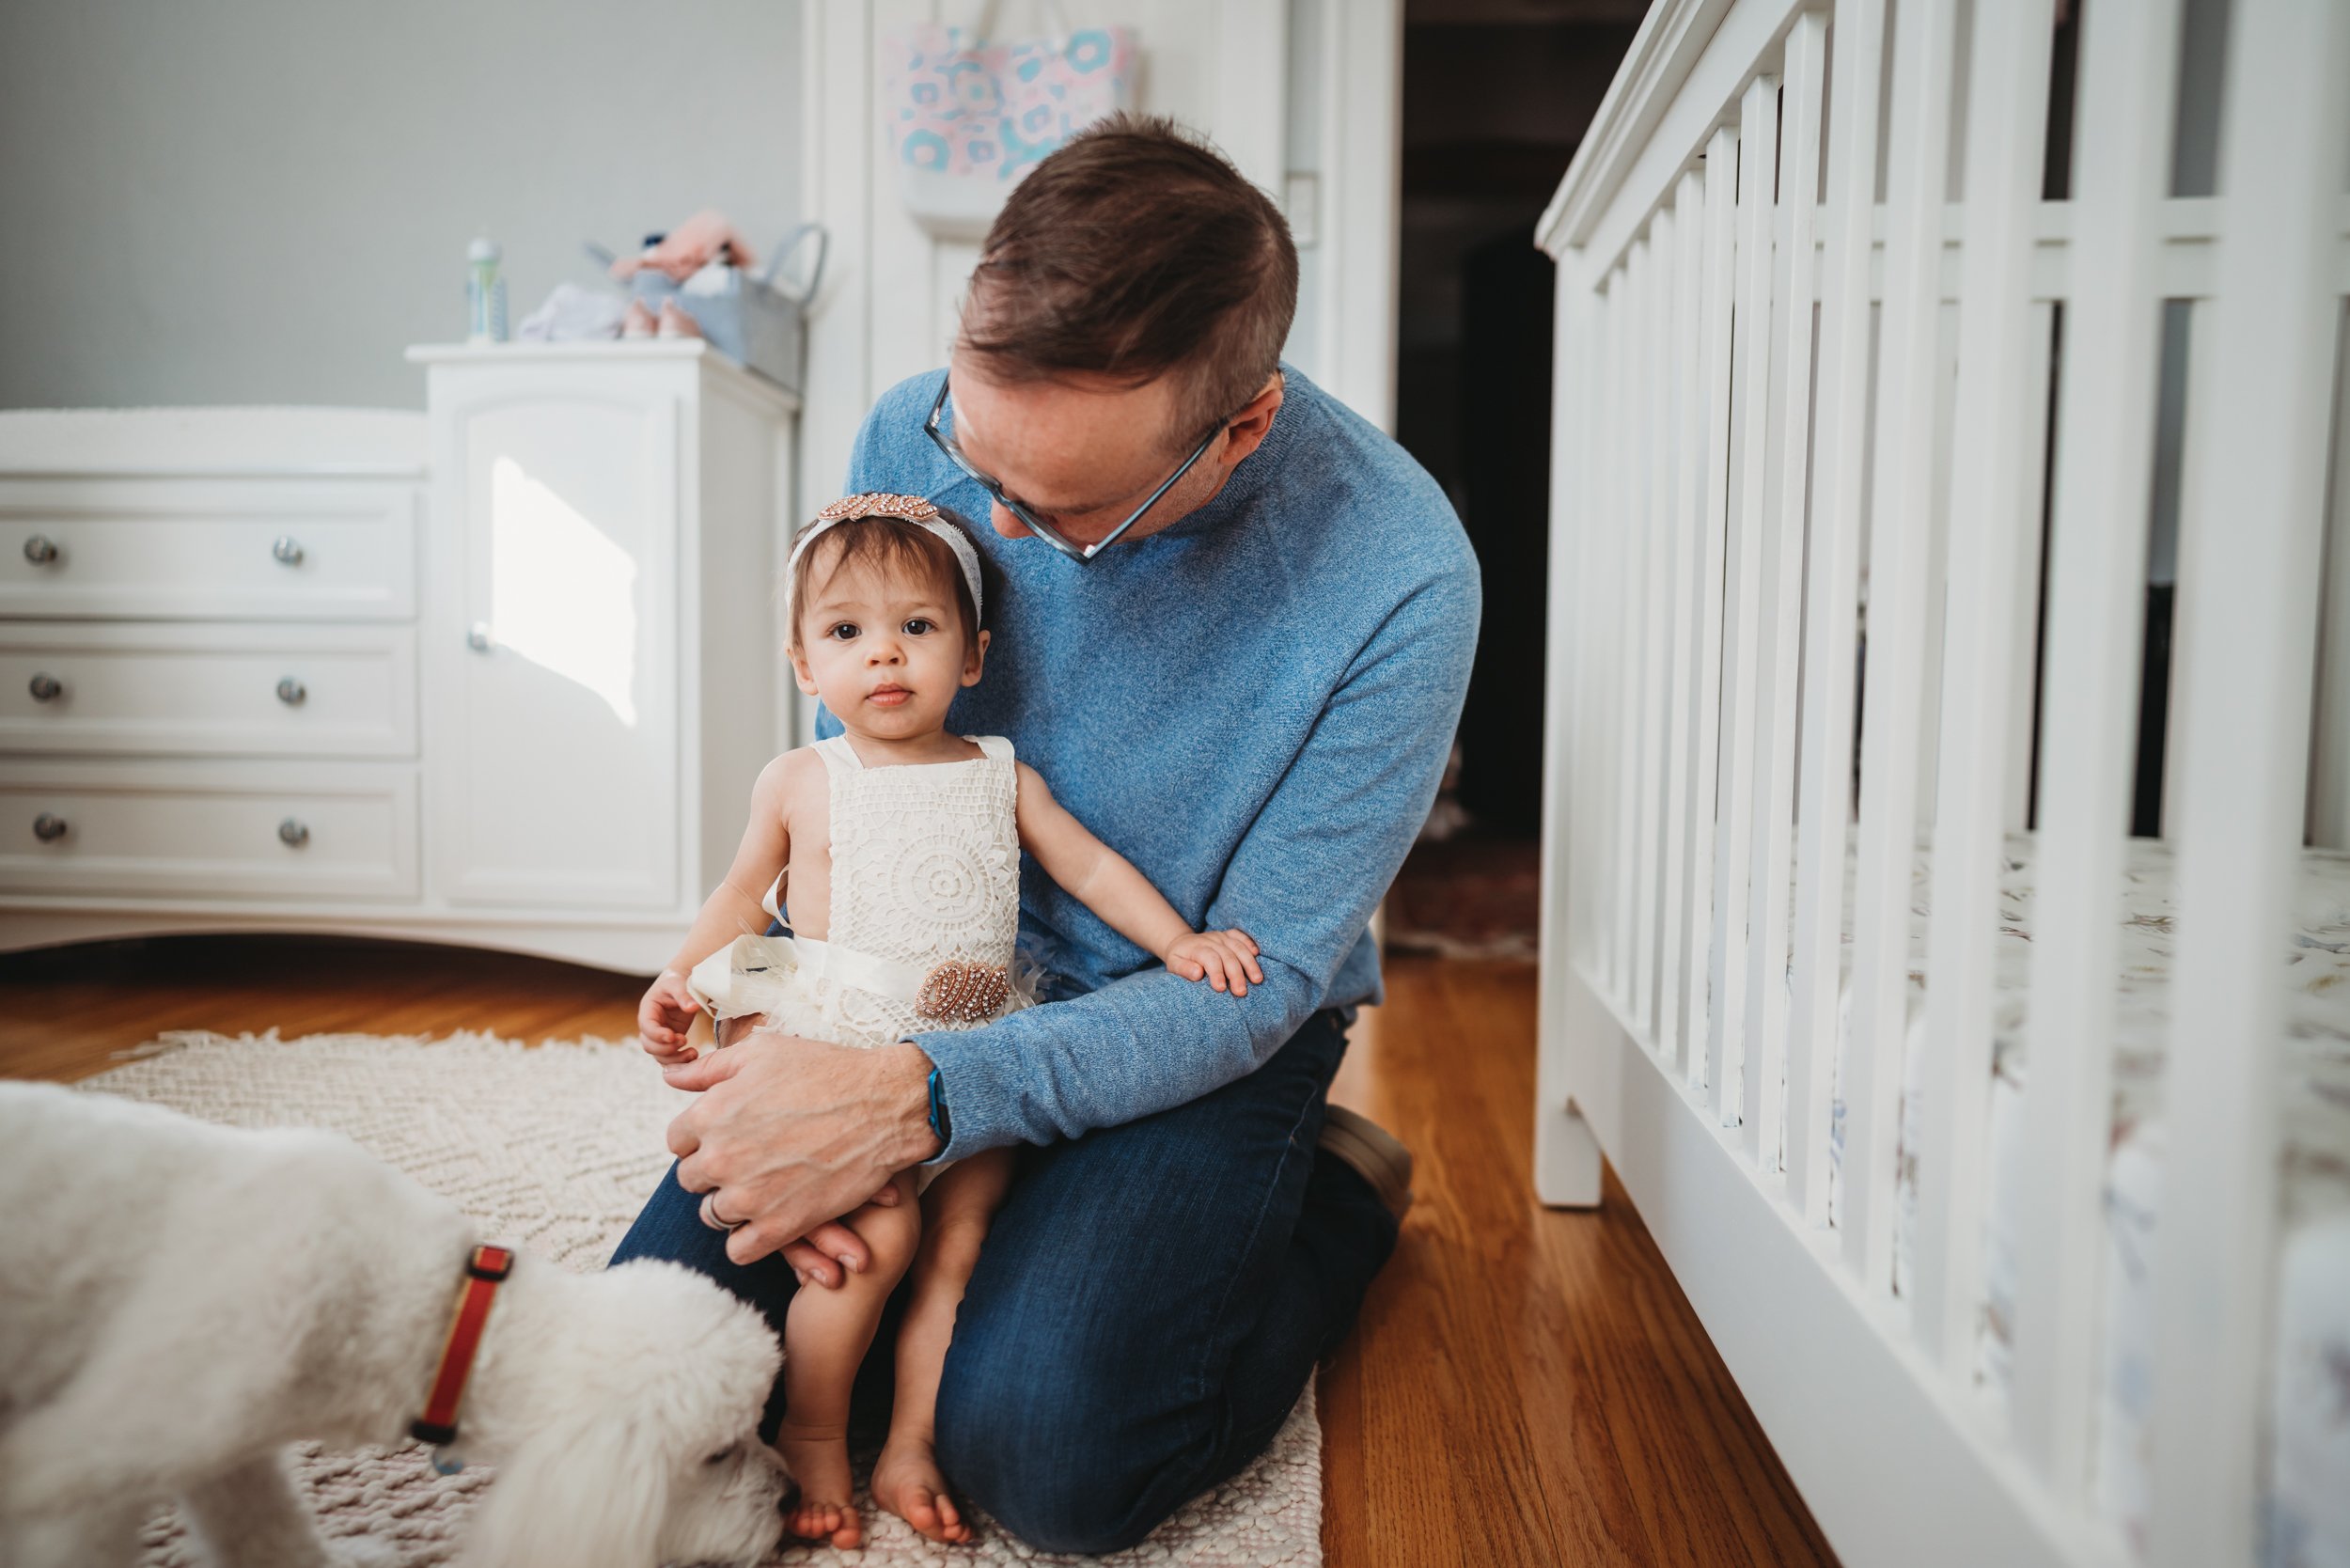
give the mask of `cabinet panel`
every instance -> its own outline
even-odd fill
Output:
[[[433,855],[439,889],[452,903],[665,909],[677,903],[679,824],[677,607],[679,400],[669,384],[616,369],[602,376],[556,371],[541,382],[513,372],[436,376],[434,397],[448,394],[435,525],[453,556],[462,621],[437,617],[431,635],[462,644],[435,651],[450,707],[431,746]]]

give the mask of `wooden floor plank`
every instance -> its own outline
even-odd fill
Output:
[[[1529,967],[1406,956],[1391,962],[1387,1005],[1365,1013],[1333,1096],[1375,1117],[1416,1150],[1418,1199],[1394,1261],[1374,1288],[1356,1331],[1323,1372],[1326,1550],[1332,1568],[1420,1564],[1832,1564],[1834,1560],[1611,1171],[1598,1211],[1548,1212],[1530,1192],[1535,972]],[[0,957],[0,1075],[74,1079],[105,1069],[117,1053],[173,1029],[440,1034],[473,1028],[525,1039],[632,1036],[640,980],[513,955],[407,945],[269,937],[185,937]]]
[[[1535,974],[1531,967],[1405,957],[1390,962],[1387,1005],[1366,1014],[1333,1095],[1394,1129],[1416,1152],[1418,1198],[1395,1261],[1375,1287],[1359,1328],[1323,1376],[1327,1441],[1325,1544],[1333,1565],[1418,1563],[1833,1564],[1834,1560],[1611,1171],[1598,1211],[1546,1211],[1531,1195]]]

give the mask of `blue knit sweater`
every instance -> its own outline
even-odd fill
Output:
[[[1044,1005],[979,1029],[916,1037],[940,1071],[953,1132],[947,1158],[1022,1140],[1045,1143],[1183,1104],[1254,1070],[1318,1010],[1378,1000],[1381,976],[1367,925],[1427,815],[1454,734],[1470,669],[1481,599],[1477,562],[1444,494],[1402,448],[1292,368],[1270,433],[1208,505],[1162,532],[1078,565],[1034,540],[1005,541],[987,525],[988,495],[938,454],[920,429],[944,372],[917,376],[885,394],[861,427],[846,489],[921,494],[965,519],[989,566],[985,622],[994,634],[983,681],[960,694],[948,721],[956,733],[1006,735],[1075,817],[1139,869],[1195,928],[1241,927],[1260,943],[1265,980],[1240,998],[1174,976],[1024,861],[1021,945],[1042,965]]]

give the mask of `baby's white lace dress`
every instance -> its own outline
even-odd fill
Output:
[[[766,1028],[862,1047],[889,1044],[927,1031],[977,1027],[1033,1002],[1028,986],[1013,967],[1020,910],[1014,748],[1005,737],[972,737],[983,755],[964,761],[866,768],[844,736],[817,743],[828,774],[832,865],[830,930],[822,942],[744,936],[695,967],[691,986],[719,1018],[764,1012]],[[942,1018],[919,1007],[914,988],[946,964],[999,969],[1010,982],[1007,999],[987,1018]]]

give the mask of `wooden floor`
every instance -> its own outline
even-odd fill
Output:
[[[1831,1564],[1834,1560],[1611,1172],[1604,1207],[1591,1213],[1545,1212],[1530,1197],[1534,977],[1531,967],[1408,957],[1391,963],[1388,1004],[1366,1015],[1335,1094],[1397,1131],[1417,1152],[1418,1203],[1350,1342],[1323,1374],[1327,1553],[1332,1568],[1436,1564]],[[181,938],[0,958],[0,1075],[77,1078],[106,1068],[114,1053],[172,1029],[436,1033],[469,1027],[526,1038],[629,1035],[641,981],[536,960],[451,949],[270,938]]]

